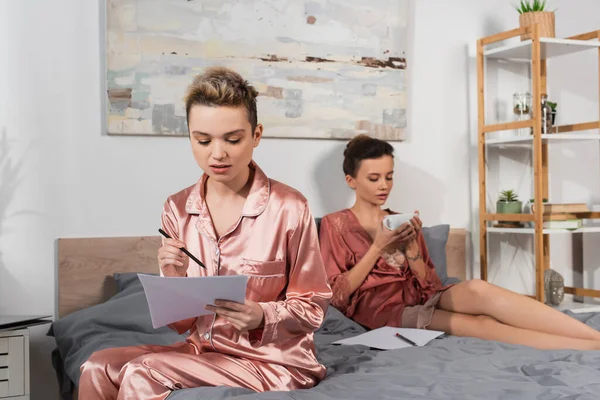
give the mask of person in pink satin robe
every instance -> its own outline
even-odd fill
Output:
[[[546,349],[600,349],[600,332],[542,303],[481,280],[471,280],[452,285],[443,285],[430,258],[421,228],[422,223],[418,215],[395,230],[387,229],[382,222],[384,217],[395,212],[383,208],[393,186],[394,165],[393,147],[387,142],[360,134],[349,142],[344,153],[343,168],[348,186],[355,192],[355,202],[352,207],[325,216],[322,220],[320,230],[321,251],[333,292],[332,305],[357,322],[370,329],[386,326],[437,330],[458,336],[467,336]]]
[[[320,254],[316,225],[306,199],[298,191],[268,177],[252,159],[253,149],[259,144],[263,128],[257,123],[256,92],[239,74],[224,68],[212,68],[196,78],[190,87],[186,102],[186,107],[192,152],[204,174],[197,183],[169,197],[164,205],[162,227],[173,239],[164,239],[158,254],[161,275],[179,277],[219,276],[243,274],[249,276],[245,304],[221,301],[207,308],[214,314],[177,322],[170,327],[181,333],[190,332],[186,341],[168,346],[151,345],[109,349],[94,353],[82,367],[79,388],[80,399],[165,399],[173,390],[203,386],[219,386],[242,387],[257,391],[305,389],[313,387],[324,378],[327,369],[316,359],[313,333],[322,323],[332,294]],[[207,266],[200,267],[179,249],[183,246]]]

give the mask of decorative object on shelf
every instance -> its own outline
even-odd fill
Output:
[[[536,24],[540,24],[540,37],[555,38],[555,15],[554,11],[547,11],[546,4],[546,0],[521,0],[519,4],[515,8],[519,14],[519,24],[521,28]],[[531,34],[527,33],[520,36],[522,41],[531,39]]]
[[[526,204],[525,204],[523,212],[532,214],[534,211],[534,206],[535,200],[534,198],[530,198]],[[545,204],[546,203],[548,203],[548,199],[546,198],[545,198],[541,201]]]
[[[505,190],[500,193],[500,195],[496,205],[496,210],[498,214],[522,214],[522,204],[514,190]],[[498,227],[519,227],[523,225],[520,222],[516,221],[499,221]]]
[[[529,116],[531,109],[531,94],[528,92],[518,92],[513,94],[513,113],[519,117],[519,120],[523,119],[523,116]]]
[[[545,303],[554,306],[558,306],[564,299],[564,279],[561,274],[556,271],[552,269],[547,269],[544,273],[544,279]]]
[[[547,101],[548,106],[551,108],[551,126],[555,126],[556,117],[557,111],[557,103],[555,102]]]
[[[552,110],[548,103],[547,98],[547,94],[541,94],[541,122],[542,134],[550,134],[552,126]]]
[[[518,92],[513,94],[513,113],[517,116],[517,120],[521,121],[525,119],[529,119],[531,114],[531,94],[528,92]],[[519,137],[523,132],[526,136],[528,130],[532,134],[531,128],[526,128],[525,132],[519,128],[518,133]]]
[[[543,229],[563,229],[573,231],[580,229],[583,225],[582,219],[569,219],[567,220],[544,221],[543,225]]]
[[[590,211],[586,203],[548,203],[545,198],[544,204],[543,211],[543,215],[563,214],[585,213]],[[535,213],[535,207],[532,202],[531,210]]]
[[[523,213],[528,214],[533,214],[535,199],[531,198],[524,204],[523,209]],[[534,225],[532,222],[528,222],[524,224],[528,227],[534,227]],[[545,198],[542,200],[544,204],[548,203],[548,200],[549,199]]]

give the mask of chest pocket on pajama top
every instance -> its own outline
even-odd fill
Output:
[[[284,260],[266,261],[259,261],[247,259],[243,259],[242,266],[243,273],[249,277],[247,287],[247,299],[257,302],[275,301],[287,284],[286,269],[286,264]]]

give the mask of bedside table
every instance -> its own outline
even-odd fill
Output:
[[[0,399],[26,400],[30,400],[29,347],[29,333],[28,329],[20,329],[16,330],[0,331]]]
[[[45,319],[50,316],[4,316],[0,315],[0,399],[23,400],[30,400],[30,368],[29,345],[29,331],[27,327],[48,323],[52,322]]]

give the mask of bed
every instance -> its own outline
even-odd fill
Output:
[[[323,326],[314,334],[318,358],[327,368],[327,376],[315,389],[286,392],[255,393],[241,388],[211,387],[179,390],[169,395],[169,400],[216,399],[358,399],[372,398],[381,399],[490,399],[520,398],[554,399],[561,398],[596,399],[600,390],[600,352],[542,351],[475,339],[444,336],[423,347],[389,351],[381,351],[361,346],[342,346],[330,344],[336,340],[365,332],[364,328],[345,317],[333,307],[329,307]],[[54,337],[57,345],[51,356],[61,391],[61,399],[73,399],[79,377],[79,366],[95,351],[105,348],[148,343],[167,344],[182,340],[184,336],[165,328],[153,329],[143,291],[135,273],[157,273],[156,251],[160,243],[160,237],[125,237],[121,238],[88,238],[58,239],[58,319],[52,323],[49,334]],[[426,228],[426,240],[438,272],[445,282],[465,280],[468,242],[465,230],[439,226]],[[600,329],[600,314],[577,314],[578,318]]]

